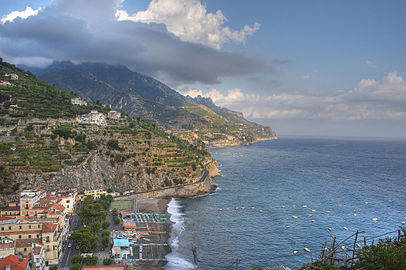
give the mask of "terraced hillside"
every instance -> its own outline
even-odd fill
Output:
[[[4,82],[0,89],[0,192],[3,202],[20,190],[34,186],[46,188],[75,187],[80,190],[97,187],[111,188],[121,192],[130,190],[143,191],[160,187],[173,186],[193,181],[201,176],[204,162],[211,157],[204,149],[190,144],[170,134],[165,133],[155,125],[126,115],[110,114],[110,106],[89,102],[85,105],[73,105],[71,99],[76,98],[77,94],[64,91],[39,80],[33,75],[5,62],[0,62],[0,80]],[[92,115],[101,121],[94,123],[85,122]],[[11,80],[10,74],[16,75],[19,79]]]

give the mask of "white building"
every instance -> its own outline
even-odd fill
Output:
[[[11,80],[18,80],[18,78],[19,78],[17,74],[5,74],[6,77],[10,77]]]
[[[77,117],[76,119],[78,123],[89,124],[97,125],[102,126],[106,125],[106,118],[104,114],[97,111],[96,110],[92,110],[89,114],[82,115]]]
[[[45,197],[46,196],[46,192],[45,191],[37,190],[25,190],[20,193],[20,215],[23,216],[23,212],[22,214],[23,209],[32,209],[34,206],[40,199]]]
[[[71,98],[71,104],[75,105],[86,106],[87,106],[87,102],[84,100],[83,100],[79,97],[75,98]]]
[[[46,268],[46,263],[44,253],[44,249],[42,245],[37,244],[33,243],[32,246],[32,264],[34,269],[39,270],[45,270]]]
[[[117,119],[121,118],[121,113],[113,110],[111,110],[108,114],[108,118],[111,119]]]

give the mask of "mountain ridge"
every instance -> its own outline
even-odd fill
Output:
[[[37,68],[31,69],[25,66],[24,68],[29,69],[41,79],[62,89],[75,92],[88,99],[106,104],[111,104],[114,109],[122,110],[132,116],[141,118],[157,124],[162,128],[168,130],[193,143],[197,140],[206,144],[226,146],[227,145],[243,145],[252,143],[262,139],[273,139],[277,137],[270,127],[266,127],[247,120],[243,117],[242,113],[229,110],[215,105],[212,100],[202,97],[186,97],[154,78],[132,71],[124,66],[101,63],[87,63],[75,64],[69,61],[55,62],[46,68],[41,69]]]

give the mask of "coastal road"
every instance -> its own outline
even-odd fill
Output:
[[[207,166],[211,164],[215,160],[211,160],[211,161],[205,164],[204,167],[204,172],[200,179],[197,181],[196,182],[179,185],[167,187],[151,190],[146,191],[129,193],[125,195],[119,196],[117,197],[121,197],[121,198],[129,196],[141,194],[153,192],[165,190],[170,189],[176,187],[182,187],[192,185],[203,182],[205,180],[209,173],[207,169]]]
[[[70,268],[72,255],[73,256],[80,253],[76,250],[76,244],[73,240],[68,239],[63,245],[64,252],[61,259],[60,260],[58,265],[58,269],[65,270],[69,270]],[[70,227],[69,234],[70,234],[79,229],[82,225],[80,218],[76,213],[77,209],[73,214],[73,216],[70,221]],[[71,247],[68,246],[70,245]]]

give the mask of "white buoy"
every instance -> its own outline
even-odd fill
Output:
[[[311,222],[315,222],[317,220],[311,220]]]
[[[355,214],[354,212],[353,216],[357,216],[356,212]]]
[[[348,228],[344,226],[343,228],[346,230],[348,230]]]
[[[353,211],[355,214],[356,210],[356,209],[354,209]]]
[[[311,253],[310,249],[306,248],[304,248],[304,252],[305,251],[309,253]]]
[[[332,231],[332,228],[330,227],[327,229],[330,231]]]
[[[292,254],[297,254],[299,252],[296,250],[292,252],[294,253]]]
[[[306,208],[307,208],[307,205],[304,205],[301,207]]]
[[[370,202],[366,201],[365,200],[365,204],[368,204]]]
[[[315,213],[317,211],[314,209],[312,209],[312,212]]]
[[[291,216],[295,219],[298,219],[298,216]]]
[[[378,219],[379,218],[372,218],[372,221],[376,222]]]
[[[404,221],[402,221],[401,224],[404,225],[406,224],[406,222]]]
[[[344,250],[345,250],[345,246],[341,246],[341,249]]]
[[[362,246],[358,243],[357,242],[357,247],[361,248],[360,247]]]
[[[286,227],[285,225],[285,228],[289,228],[291,227],[287,225]]]
[[[325,212],[329,214],[332,212],[328,210]]]
[[[389,202],[393,202],[393,200],[388,200]]]

